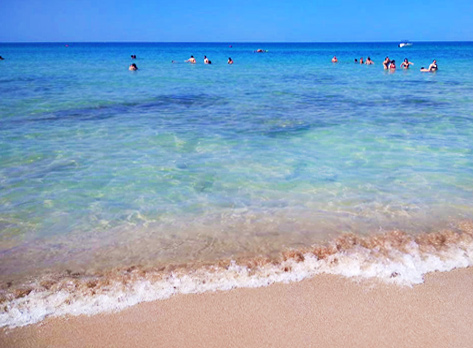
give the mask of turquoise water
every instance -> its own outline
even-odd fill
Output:
[[[62,268],[97,269],[127,264],[162,264],[276,253],[285,248],[306,245],[346,232],[370,234],[399,228],[412,234],[445,228],[456,222],[473,218],[473,43],[415,43],[412,47],[399,49],[395,43],[325,44],[172,44],[81,44],[0,44],[0,96],[0,273],[5,280],[20,274],[44,272]],[[405,57],[416,64],[408,71],[384,72],[381,62],[387,55],[399,65]],[[436,58],[440,69],[437,73],[420,73],[420,66],[428,66]],[[353,58],[371,56],[374,66],[354,65]],[[183,62],[192,54],[198,59],[195,66]],[[140,69],[134,73],[127,70],[133,61]],[[203,55],[209,56],[213,65],[203,65]],[[334,54],[340,59],[338,65],[329,62]],[[267,54],[252,53],[259,48],[268,49]],[[236,62],[231,67],[225,63],[230,56]],[[130,54],[136,54],[139,59],[131,61]]]

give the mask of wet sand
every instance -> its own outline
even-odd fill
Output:
[[[273,285],[265,288],[245,289],[194,295],[179,295],[167,300],[143,303],[120,312],[89,317],[85,316],[49,319],[40,324],[9,330],[0,330],[0,347],[230,347],[465,347],[473,345],[472,317],[473,312],[473,267],[444,273],[436,273],[428,275],[424,284],[409,288],[364,281],[360,283],[339,276],[322,275],[297,283]]]

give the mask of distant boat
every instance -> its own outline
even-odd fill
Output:
[[[408,41],[404,41],[400,43],[399,43],[398,47],[401,48],[410,46],[414,45],[410,42]]]

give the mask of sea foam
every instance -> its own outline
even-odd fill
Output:
[[[473,223],[468,222],[460,224],[459,230],[434,233],[412,236],[396,231],[381,235],[366,237],[351,235],[344,235],[322,246],[318,245],[298,250],[289,250],[283,253],[278,261],[270,260],[263,257],[236,261],[221,261],[213,265],[174,268],[173,271],[145,269],[136,266],[99,275],[69,276],[39,280],[28,288],[4,294],[2,306],[0,310],[0,326],[12,328],[37,323],[48,317],[54,317],[70,315],[92,315],[105,312],[118,311],[142,302],[166,299],[176,294],[187,294],[229,290],[236,288],[248,288],[263,287],[275,283],[297,282],[323,273],[343,276],[354,279],[375,278],[384,282],[404,286],[411,286],[422,283],[427,273],[439,271],[444,272],[473,265]]]

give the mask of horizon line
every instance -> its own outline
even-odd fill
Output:
[[[401,42],[422,43],[466,43],[473,42],[473,40],[443,40],[439,41],[431,40],[422,41],[406,40],[399,40],[397,41],[6,41],[0,42],[0,44],[66,44],[73,43],[71,44],[98,43],[158,43],[181,44],[207,44],[211,43],[220,44],[331,44],[335,43],[340,44],[349,44],[372,43],[397,43]]]

